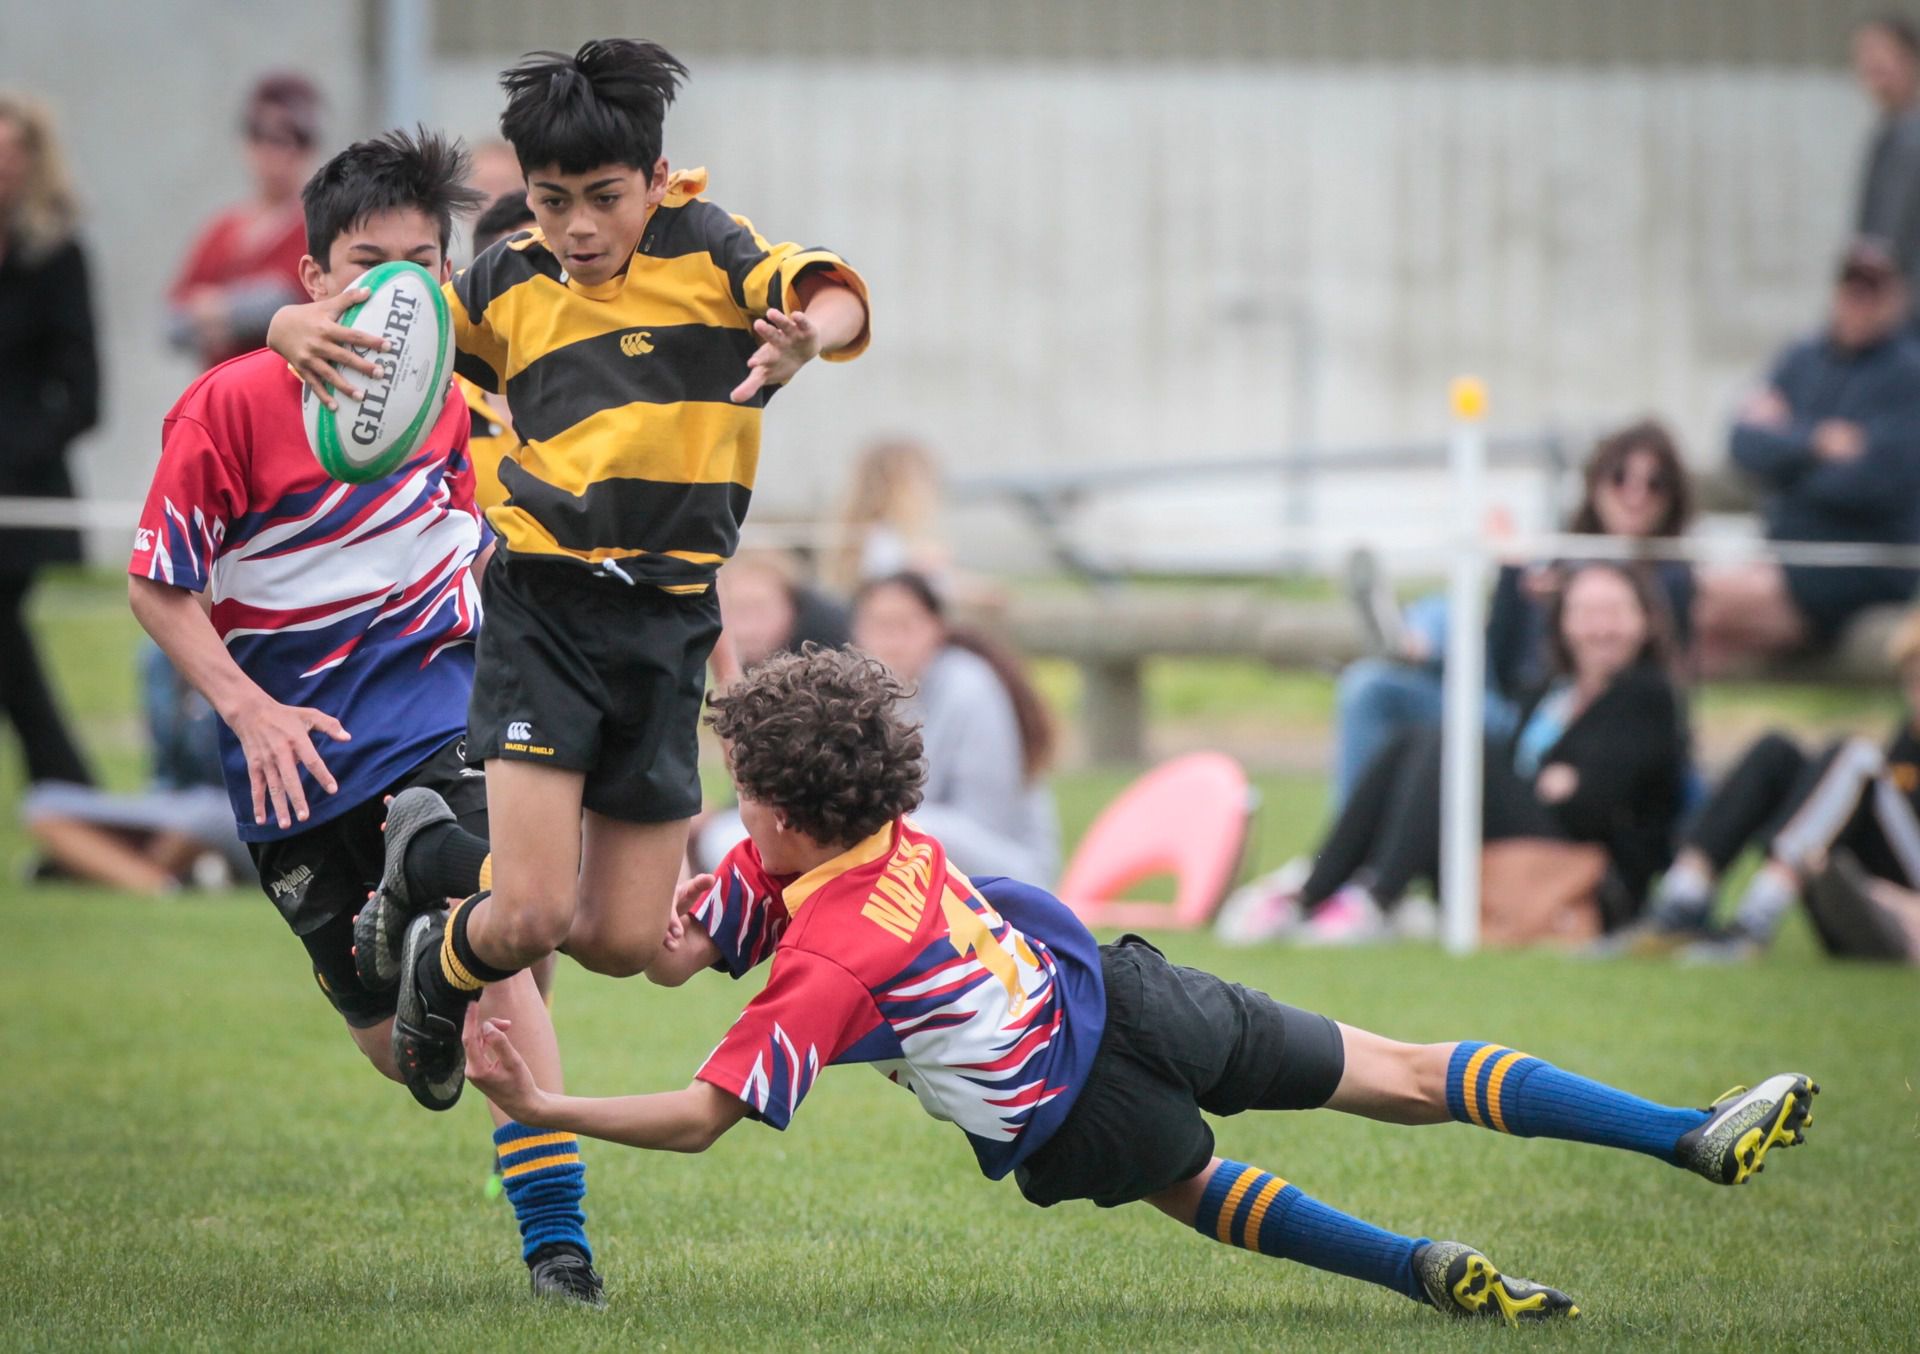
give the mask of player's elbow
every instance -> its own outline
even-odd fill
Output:
[[[692,975],[686,967],[675,962],[676,956],[662,952],[645,968],[645,975],[650,983],[667,988],[676,988],[685,984]]]
[[[699,1120],[689,1125],[683,1132],[675,1150],[688,1154],[704,1153],[718,1141],[731,1126],[732,1121],[711,1118]]]
[[[142,628],[152,635],[162,608],[170,598],[170,594],[180,594],[182,590],[172,585],[136,575],[128,575],[128,599],[131,612]]]

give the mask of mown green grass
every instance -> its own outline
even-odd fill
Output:
[[[1776,1069],[1804,1068],[1825,1085],[1811,1139],[1746,1188],[1723,1190],[1641,1157],[1463,1128],[1402,1130],[1323,1114],[1246,1117],[1218,1125],[1223,1151],[1273,1169],[1315,1195],[1395,1229],[1480,1243],[1509,1268],[1571,1290],[1588,1313],[1574,1328],[1510,1334],[1453,1325],[1392,1295],[1208,1243],[1145,1209],[1028,1208],[1010,1185],[980,1180],[961,1136],[864,1069],[830,1071],[785,1135],[747,1123],[700,1159],[589,1146],[591,1226],[612,1302],[604,1313],[536,1308],[527,1301],[507,1206],[483,1197],[487,1123],[477,1103],[434,1117],[367,1070],[316,992],[276,913],[249,892],[153,905],[83,888],[29,891],[10,882],[26,851],[6,812],[0,826],[0,1069],[0,1346],[9,1349],[1135,1348],[1428,1349],[1513,1340],[1577,1349],[1908,1349],[1920,1317],[1920,1096],[1920,974],[1825,963],[1797,923],[1764,964],[1727,972],[1496,953],[1456,962],[1419,948],[1348,954],[1224,950],[1198,937],[1168,939],[1169,954],[1401,1038],[1493,1038],[1661,1099],[1693,1104]],[[675,993],[566,968],[555,1009],[574,1090],[606,1094],[682,1085],[754,987],[708,976]],[[66,580],[48,589],[40,607],[69,703],[115,784],[140,776],[129,661],[135,641],[110,581]],[[1311,844],[1324,808],[1317,778],[1265,773],[1255,860],[1269,866]],[[1120,770],[1072,772],[1058,784],[1069,841],[1127,779]],[[1173,668],[1169,701],[1206,695],[1206,674]],[[0,804],[10,803],[18,759],[5,753]],[[1260,673],[1224,676],[1243,700]]]
[[[785,1135],[747,1123],[700,1159],[590,1147],[591,1226],[612,1299],[605,1313],[536,1310],[526,1301],[506,1205],[483,1199],[487,1125],[477,1103],[434,1117],[366,1070],[309,984],[295,946],[265,904],[215,900],[144,906],[98,894],[12,895],[0,907],[0,1020],[8,1045],[0,1134],[0,1334],[7,1348],[1181,1348],[1481,1348],[1492,1333],[1455,1327],[1391,1294],[1218,1247],[1141,1208],[1108,1213],[1077,1204],[1042,1213],[977,1175],[961,1136],[863,1068],[829,1071]],[[1588,1312],[1577,1330],[1526,1335],[1564,1348],[1908,1348],[1920,1308],[1913,1272],[1920,1200],[1914,975],[1825,964],[1800,947],[1753,970],[1701,973],[1500,953],[1457,962],[1420,950],[1334,955],[1231,951],[1183,938],[1169,952],[1354,1022],[1413,1038],[1492,1037],[1669,1101],[1696,1102],[1780,1067],[1812,1070],[1825,1084],[1809,1146],[1777,1158],[1754,1185],[1726,1191],[1641,1157],[1464,1128],[1396,1129],[1327,1114],[1248,1116],[1219,1125],[1223,1151],[1270,1167],[1316,1195],[1401,1230],[1473,1240],[1515,1270],[1566,1286]],[[604,1094],[681,1085],[751,989],[711,975],[676,993],[565,969],[555,1010],[575,1090]]]

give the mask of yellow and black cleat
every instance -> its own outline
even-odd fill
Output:
[[[1711,1118],[1681,1138],[1675,1150],[1678,1163],[1715,1182],[1730,1185],[1741,1184],[1763,1170],[1766,1154],[1773,1148],[1797,1146],[1805,1141],[1805,1130],[1811,1125],[1813,1099],[1820,1087],[1803,1074],[1776,1074],[1750,1090],[1737,1086],[1708,1106]]]
[[[1414,1256],[1415,1271],[1431,1303],[1440,1310],[1456,1316],[1498,1318],[1513,1326],[1523,1322],[1579,1317],[1580,1309],[1568,1295],[1550,1287],[1500,1272],[1487,1256],[1464,1243],[1441,1241],[1422,1246]]]

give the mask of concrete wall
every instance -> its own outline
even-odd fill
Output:
[[[1842,238],[1867,111],[1839,71],[1278,65],[989,67],[951,62],[772,63],[721,58],[700,63],[669,124],[669,159],[713,168],[713,197],[778,236],[836,245],[868,273],[877,300],[875,348],[852,368],[811,372],[770,411],[762,503],[801,512],[831,503],[846,458],[864,437],[896,429],[924,434],[956,469],[1113,462],[1277,447],[1302,431],[1335,442],[1421,437],[1441,429],[1448,377],[1471,370],[1489,381],[1496,426],[1601,420],[1652,409],[1676,421],[1697,460],[1718,457],[1724,406],[1786,336],[1817,320],[1831,258]],[[1200,486],[1186,509],[1156,489],[1157,518],[1191,540],[1194,514],[1229,536],[1278,517],[1272,496]],[[483,133],[496,109],[491,60],[444,64],[434,97],[448,123]],[[1433,497],[1346,484],[1315,496],[1321,510],[1347,520],[1346,504],[1367,503],[1369,524],[1386,531],[1431,516]]]
[[[1446,378],[1465,369],[1488,378],[1497,425],[1610,418],[1651,408],[1675,420],[1697,460],[1717,457],[1724,404],[1785,337],[1818,317],[1828,262],[1841,239],[1868,113],[1839,65],[1846,24],[1860,5],[1758,0],[1736,5],[1459,0],[1447,25],[1431,4],[1195,1],[1176,10],[1141,0],[930,4],[818,0],[782,44],[748,22],[740,0],[675,0],[646,9],[695,70],[669,125],[669,157],[714,169],[714,198],[775,234],[838,246],[875,284],[878,342],[858,365],[812,373],[773,407],[761,502],[769,512],[817,512],[835,499],[846,460],[869,435],[902,430],[925,435],[957,470],[1119,461],[1269,448],[1306,434],[1333,441],[1421,436],[1439,428]],[[158,419],[192,370],[159,350],[160,295],[198,219],[242,190],[232,133],[240,91],[262,67],[297,62],[330,89],[340,138],[377,125],[360,72],[369,14],[352,0],[171,0],[163,5],[74,0],[0,11],[0,81],[37,88],[57,105],[89,204],[109,368],[109,424],[82,452],[82,474],[97,495],[138,496],[152,461]],[[523,47],[633,26],[632,7],[566,0],[539,7],[436,3],[440,24],[430,97],[437,121],[472,136],[489,134],[499,108],[494,72]],[[1269,528],[1280,512],[1276,493],[1199,486],[1185,499],[1156,492],[1143,516],[1179,541],[1200,517],[1214,540]],[[1393,530],[1432,514],[1423,488],[1326,485],[1313,499],[1322,518]]]

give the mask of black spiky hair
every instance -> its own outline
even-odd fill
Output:
[[[500,77],[509,100],[500,122],[501,132],[528,171],[556,166],[560,173],[577,174],[611,163],[650,172],[661,155],[663,118],[688,70],[659,44],[635,39],[612,38],[587,41],[571,56],[549,50],[531,53]]]
[[[419,127],[412,133],[398,129],[351,145],[325,162],[304,185],[302,196],[309,254],[324,265],[334,240],[373,213],[398,209],[418,209],[436,222],[443,253],[450,243],[454,215],[470,212],[484,200],[483,194],[465,184],[471,168],[469,155],[460,142]]]

